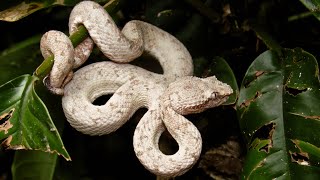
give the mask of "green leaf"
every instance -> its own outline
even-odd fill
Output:
[[[277,53],[270,50],[263,53],[251,64],[243,80],[240,90],[239,99],[237,103],[237,111],[241,129],[247,142],[248,151],[242,175],[242,179],[273,179],[277,178],[286,179],[320,179],[320,159],[319,155],[320,139],[320,94],[319,71],[317,62],[314,56],[298,48],[296,49],[284,49],[281,56]]]
[[[64,1],[58,0],[40,0],[42,1],[36,0],[24,1],[18,0],[14,0],[12,1],[1,1],[0,4],[0,20],[4,21],[13,22],[21,19],[39,10],[46,8],[52,7],[57,5],[66,6],[72,6],[80,2],[80,0],[62,0]],[[106,2],[106,0],[99,0],[95,2]]]
[[[300,1],[305,7],[309,9],[312,14],[319,20],[320,20],[320,0],[300,0]]]
[[[52,179],[55,170],[57,159],[57,155],[55,154],[50,154],[45,152],[39,151],[24,151],[20,150],[15,152],[15,155],[11,170],[12,170],[12,180],[29,179],[44,180],[48,180]]]
[[[14,160],[11,166],[13,180],[16,179],[37,179],[41,180],[42,179],[46,180],[49,179],[54,179],[54,177],[52,178],[53,174],[56,174],[57,169],[57,165],[59,161],[67,164],[70,164],[56,154],[49,153],[37,150],[19,150],[14,152]],[[50,111],[51,118],[52,118],[54,123],[60,134],[64,133],[63,132],[66,120],[63,112],[61,102],[61,98],[56,98],[58,97],[49,93],[45,86],[38,83],[35,88],[37,93],[46,106]],[[68,153],[70,150],[68,148]],[[58,177],[61,179],[61,176]]]
[[[3,140],[2,144],[9,149],[20,150],[18,149],[35,150],[39,150],[52,153],[56,153],[62,155],[65,159],[70,160],[70,158],[64,146],[57,130],[51,119],[51,118],[45,106],[34,90],[35,83],[38,79],[37,77],[28,75],[23,75],[12,80],[0,87],[0,101],[2,102],[0,105],[0,140]]]
[[[9,48],[5,50],[0,53],[0,85],[14,78],[24,74],[32,74],[33,72],[36,68],[41,62],[43,58],[42,58],[39,47],[40,38],[42,38],[39,36],[34,36],[14,45],[14,46]]]

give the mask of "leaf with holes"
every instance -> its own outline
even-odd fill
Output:
[[[52,121],[47,109],[34,90],[34,84],[38,79],[36,76],[24,75],[16,78],[0,86],[0,140],[2,141],[2,145],[7,148],[16,150],[20,149],[35,150],[41,150],[47,152],[56,153],[62,155],[68,160],[71,160],[64,146],[55,126]]]
[[[269,50],[261,54],[250,66],[243,80],[240,90],[239,98],[237,104],[237,111],[241,129],[247,142],[248,151],[242,175],[242,179],[273,179],[277,178],[286,179],[320,179],[320,105],[320,94],[319,71],[317,62],[314,56],[298,48],[296,49],[284,49],[281,54]]]

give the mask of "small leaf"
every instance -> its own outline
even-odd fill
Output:
[[[320,156],[316,153],[319,153],[320,141],[320,134],[319,130],[320,126],[320,92],[319,71],[317,62],[314,56],[298,48],[296,49],[282,49],[282,55],[270,50],[261,54],[250,66],[243,80],[240,91],[239,99],[237,103],[237,111],[240,123],[240,127],[243,133],[247,143],[248,151],[242,174],[242,179],[320,179]]]
[[[45,106],[34,90],[34,84],[38,79],[37,77],[28,75],[23,75],[12,80],[1,86],[0,87],[0,129],[0,140],[3,140],[2,145],[9,149],[19,150],[17,149],[36,150],[41,150],[47,152],[61,154],[65,159],[70,160],[70,158],[64,146],[57,130],[51,119],[51,118]]]
[[[313,15],[319,20],[320,20],[320,0],[300,0],[301,3],[312,12]]]

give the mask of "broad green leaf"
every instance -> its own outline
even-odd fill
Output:
[[[19,0],[15,0],[11,1],[1,1],[0,4],[0,20],[4,21],[13,22],[21,19],[37,11],[45,8],[52,7],[57,5],[66,6],[72,6],[80,2],[80,0],[40,0],[42,1],[36,0],[25,1]],[[99,0],[95,2],[107,2],[107,0]]]
[[[11,166],[13,179],[40,179],[38,180],[45,179],[43,180],[51,179],[55,179],[51,177],[56,173],[57,165],[59,161],[64,162],[66,159],[59,157],[56,153],[54,154],[37,150],[19,150],[14,152],[14,160]],[[62,108],[61,102],[61,98],[56,98],[58,97],[49,93],[45,86],[40,85],[42,84],[36,84],[36,91],[40,98],[46,105],[47,109],[49,109],[51,117],[59,133],[62,134],[66,120]],[[68,148],[68,153],[70,150]]]
[[[296,49],[283,49],[282,55],[270,50],[263,53],[251,64],[243,80],[237,105],[237,111],[241,129],[247,142],[248,151],[241,179],[320,179],[320,158],[319,154],[320,142],[320,94],[319,71],[317,62],[314,56],[298,48]]]
[[[56,164],[57,160],[57,155],[55,154],[50,154],[45,152],[32,150],[25,151],[23,150],[19,150],[21,151],[16,151],[15,154],[14,160],[11,168],[12,170],[12,179],[15,180],[26,179],[47,180],[51,180],[55,171]]]
[[[12,80],[0,86],[0,101],[2,102],[0,105],[0,140],[4,142],[1,144],[9,149],[20,150],[18,149],[35,150],[41,150],[47,152],[60,154],[68,160],[71,160],[64,146],[57,130],[51,119],[47,109],[41,100],[35,92],[34,87],[35,83],[38,79],[37,77],[28,75],[23,75]]]
[[[301,3],[310,10],[311,13],[319,20],[320,20],[320,0],[300,0]]]
[[[43,58],[42,58],[39,47],[40,38],[42,38],[39,36],[35,36],[16,44],[12,47],[5,50],[0,53],[0,85],[14,78],[24,74],[32,74],[33,72],[36,68],[41,62]]]

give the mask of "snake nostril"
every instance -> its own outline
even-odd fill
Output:
[[[161,135],[159,141],[159,148],[161,152],[167,155],[171,155],[175,154],[178,150],[179,148],[178,144],[168,131],[166,129]]]
[[[92,103],[94,105],[98,106],[105,105],[110,98],[111,98],[112,94],[105,94],[107,95],[103,95],[96,98]]]

